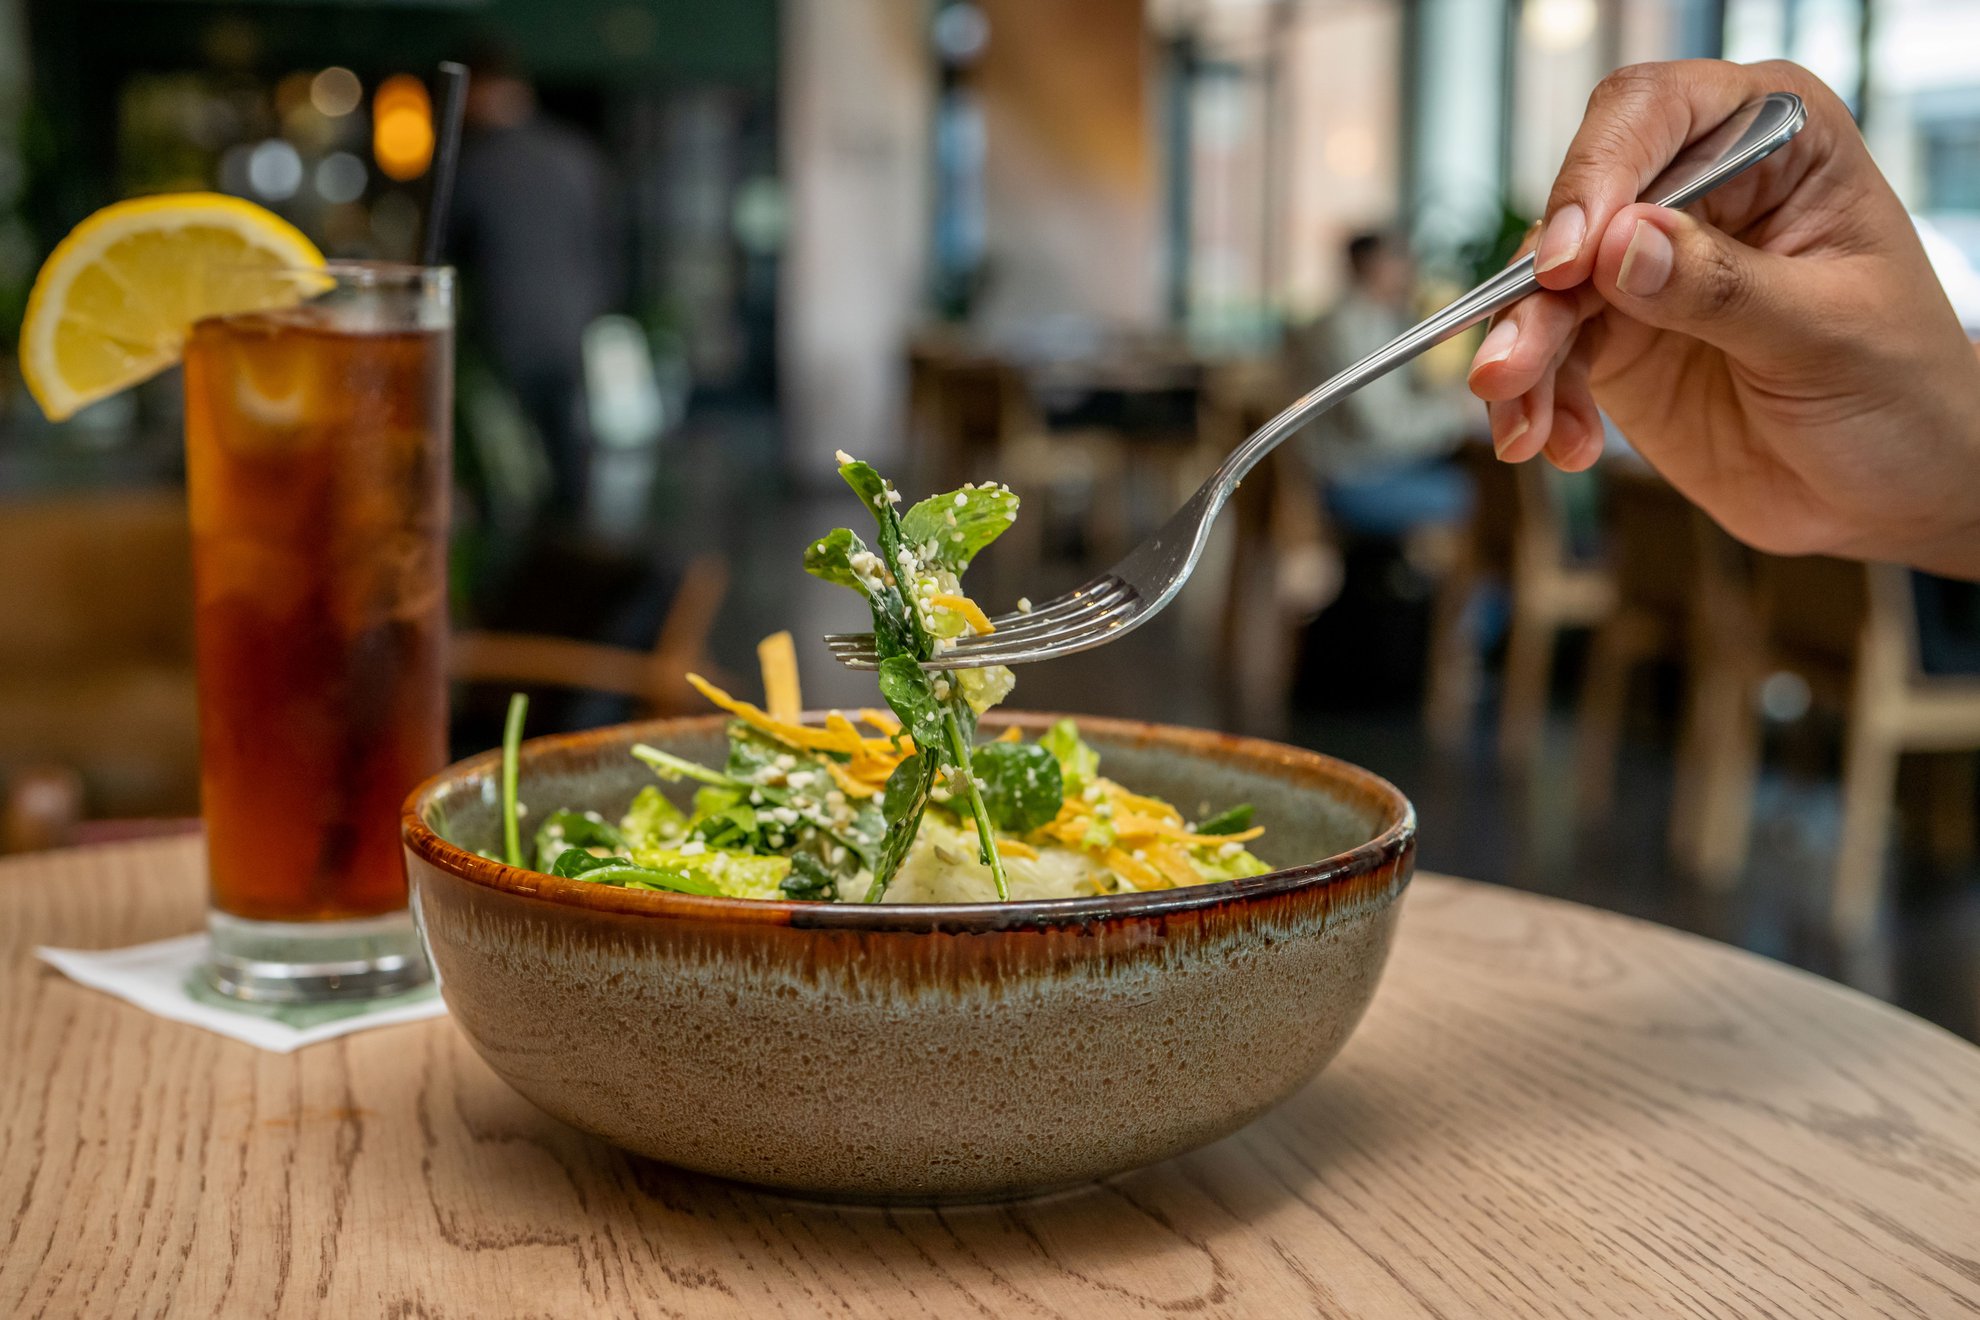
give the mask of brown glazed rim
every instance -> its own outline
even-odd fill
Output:
[[[478,885],[560,905],[639,916],[876,931],[979,932],[1031,927],[1072,926],[1198,910],[1318,887],[1343,886],[1407,854],[1415,846],[1416,820],[1413,805],[1394,785],[1369,771],[1322,754],[1261,739],[1140,721],[1074,716],[1082,730],[1118,742],[1158,745],[1209,761],[1293,771],[1303,779],[1339,786],[1378,803],[1388,823],[1375,838],[1349,851],[1254,877],[1158,891],[1080,898],[961,904],[867,904],[738,899],[619,888],[541,874],[472,853],[443,839],[425,824],[425,811],[442,792],[501,769],[499,748],[457,763],[415,788],[402,809],[402,839],[409,852],[444,872]],[[548,753],[585,754],[609,746],[720,732],[731,717],[719,714],[633,723],[526,740],[522,758]],[[1050,713],[990,712],[983,725],[1041,731],[1065,716]]]

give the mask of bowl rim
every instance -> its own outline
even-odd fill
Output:
[[[514,867],[450,843],[426,824],[425,811],[436,797],[468,780],[500,771],[499,747],[453,763],[412,790],[402,806],[401,839],[406,853],[471,884],[558,906],[644,917],[759,923],[868,931],[965,931],[1085,925],[1098,921],[1143,918],[1204,909],[1310,889],[1342,888],[1414,850],[1417,828],[1415,806],[1397,787],[1372,771],[1321,753],[1272,741],[1178,725],[1086,715],[992,710],[982,720],[984,727],[1041,731],[1068,717],[1103,740],[1161,744],[1204,759],[1256,763],[1313,775],[1354,789],[1376,800],[1388,822],[1372,839],[1350,850],[1252,877],[1163,890],[1089,897],[954,904],[831,903],[704,896],[591,884]],[[629,722],[524,740],[521,759],[553,752],[585,754],[610,744],[720,732],[732,717],[720,713]],[[825,711],[806,711],[804,720],[823,719]]]

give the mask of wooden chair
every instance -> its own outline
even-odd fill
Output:
[[[1083,528],[1088,542],[1104,557],[1125,551],[1128,535],[1125,481],[1127,454],[1116,436],[1099,430],[1049,431],[1037,410],[1025,371],[1015,362],[974,348],[951,335],[931,332],[917,336],[909,351],[909,423],[924,489],[947,490],[969,481],[1000,480],[1027,494],[1032,504],[991,558],[999,585],[1021,595],[1036,587],[1036,569],[1045,557],[1049,502],[1054,491],[1077,485],[1092,494]]]
[[[1755,554],[1734,540],[1702,513],[1693,513],[1691,531],[1691,607],[1687,617],[1684,705],[1677,747],[1668,848],[1680,867],[1712,888],[1724,888],[1736,879],[1745,862],[1760,756],[1755,690],[1768,673],[1764,622],[1755,579]]]
[[[929,331],[916,336],[908,350],[907,415],[917,461],[916,479],[925,490],[953,489],[964,482],[998,475],[990,470],[1009,437],[1039,428],[1021,373],[1006,360],[974,349],[950,334]]]
[[[1749,838],[1752,786],[1760,759],[1760,728],[1755,706],[1756,685],[1774,671],[1789,670],[1807,681],[1814,698],[1843,712],[1842,820],[1829,907],[1830,924],[1842,937],[1855,939],[1872,926],[1882,895],[1884,862],[1898,796],[1900,760],[1913,753],[1961,753],[1939,788],[1947,804],[1932,815],[1941,834],[1949,813],[1971,837],[1971,752],[1980,751],[1980,676],[1927,676],[1920,662],[1917,625],[1908,570],[1892,565],[1866,565],[1820,557],[1788,558],[1754,556],[1755,645],[1729,648],[1711,666],[1721,698],[1697,720],[1714,727],[1713,750],[1697,759],[1698,795],[1704,803],[1726,802],[1716,825],[1708,816],[1698,840],[1698,871],[1708,881],[1727,883],[1743,869]]]
[[[652,648],[648,651],[554,636],[479,630],[458,631],[450,638],[449,669],[454,681],[579,689],[633,698],[646,716],[700,713],[707,704],[684,680],[689,671],[717,676],[708,658],[707,641],[728,586],[728,567],[720,556],[709,554],[691,559]]]
[[[1631,677],[1653,659],[1677,659],[1683,665],[1684,683],[1669,834],[1670,853],[1687,872],[1717,887],[1731,882],[1744,864],[1760,747],[1753,731],[1755,688],[1766,672],[1750,554],[1648,467],[1616,461],[1602,468],[1609,561],[1616,581],[1616,606],[1595,630],[1577,720],[1576,795],[1582,820],[1599,823],[1612,804],[1616,766]]]
[[[1463,452],[1475,479],[1476,501],[1472,521],[1433,600],[1426,724],[1433,739],[1447,748],[1461,744],[1477,699],[1479,647],[1465,624],[1477,589],[1494,578],[1510,587],[1511,615],[1498,734],[1500,758],[1509,765],[1523,765],[1537,745],[1544,723],[1555,648],[1561,630],[1598,624],[1613,607],[1614,587],[1606,568],[1578,562],[1570,552],[1564,519],[1550,469],[1540,462],[1501,464],[1486,445],[1472,443]]]
[[[1228,723],[1239,730],[1282,731],[1294,677],[1301,631],[1338,595],[1342,582],[1342,556],[1325,514],[1319,486],[1295,445],[1287,444],[1270,455],[1240,485],[1222,522],[1228,530],[1228,573],[1216,623],[1218,641],[1215,668]],[[1288,396],[1279,371],[1254,364],[1252,369],[1233,367],[1214,376],[1203,407],[1205,443],[1219,454],[1227,452],[1281,409]]]
[[[1585,820],[1599,819],[1610,807],[1631,677],[1645,664],[1659,658],[1681,657],[1697,626],[1699,551],[1698,514],[1686,499],[1648,467],[1625,461],[1603,464],[1604,526],[1608,560],[1615,583],[1615,606],[1597,626],[1590,648],[1577,719],[1576,791],[1578,809]]]
[[[164,489],[22,499],[0,504],[0,600],[6,604],[6,628],[0,631],[0,791],[7,795],[5,831],[16,846],[67,838],[81,814],[133,817],[183,815],[198,810],[198,765],[189,520],[183,491]]]
[[[1884,850],[1889,837],[1901,755],[1920,752],[1971,753],[1980,749],[1980,676],[1928,676],[1921,667],[1912,585],[1907,570],[1890,565],[1871,565],[1865,570],[1868,606],[1857,642],[1849,700],[1842,775],[1843,817],[1831,911],[1835,926],[1848,934],[1862,931],[1871,924],[1881,897]],[[1970,826],[1972,761],[1962,756],[1947,793]],[[1943,824],[1944,811],[1934,815]]]

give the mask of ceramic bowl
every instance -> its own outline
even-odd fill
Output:
[[[1416,850],[1413,807],[1392,785],[1357,767],[1284,745],[1174,727],[1081,717],[1109,777],[1193,813],[1248,800],[1268,832],[1252,847],[1282,869],[1251,879],[1141,894],[983,905],[842,905],[730,900],[604,887],[515,869],[476,854],[499,849],[498,754],[455,765],[413,793],[402,820],[413,904],[454,1020],[491,1068],[545,1112],[623,1148],[691,1169],[814,1197],[887,1201],[992,1200],[1069,1186],[1181,1153],[1234,1131],[1299,1088],[1338,1052],[1373,997]],[[653,776],[627,752],[639,740],[716,765],[726,753],[722,717],[650,722],[530,741],[522,747],[521,800],[540,811],[578,804],[615,818]],[[984,725],[1042,730],[1054,716],[992,716]]]

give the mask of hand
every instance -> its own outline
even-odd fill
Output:
[[[1620,69],[1597,86],[1550,195],[1536,253],[1541,291],[1505,313],[1476,353],[1469,381],[1488,404],[1495,447],[1507,462],[1544,454],[1567,471],[1588,467],[1602,452],[1601,407],[1648,462],[1736,537],[1776,554],[1830,553],[1903,562],[1980,578],[1980,359],[1963,335],[1905,211],[1872,160],[1844,105],[1812,75],[1793,64],[1692,61]],[[1808,124],[1790,144],[1683,214],[1633,200],[1685,144],[1768,90],[1794,91],[1807,103]]]

